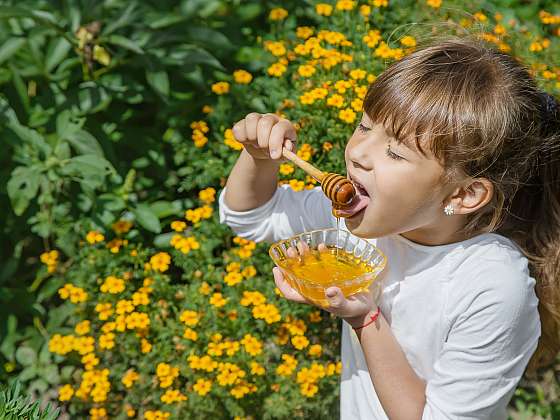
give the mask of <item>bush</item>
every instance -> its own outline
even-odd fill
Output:
[[[397,8],[382,0],[365,3],[343,1],[326,4],[304,3],[266,11],[270,29],[256,45],[239,50],[237,63],[184,79],[180,67],[186,58],[170,44],[153,56],[156,70],[142,78],[139,72],[152,71],[138,55],[134,45],[147,51],[141,40],[151,40],[157,49],[173,32],[158,37],[158,25],[143,21],[137,26],[123,8],[107,26],[122,28],[116,52],[123,52],[122,66],[102,67],[88,88],[102,89],[104,80],[113,87],[117,105],[83,121],[62,113],[57,117],[75,130],[102,131],[108,126],[104,144],[123,143],[129,148],[115,149],[106,160],[93,160],[97,175],[103,167],[114,181],[88,186],[89,175],[81,176],[81,201],[74,220],[66,210],[79,204],[64,197],[58,213],[65,232],[55,233],[59,250],[43,254],[46,299],[58,290],[48,314],[49,347],[58,366],[63,367],[59,396],[72,416],[124,418],[127,414],[149,418],[255,417],[270,418],[329,418],[335,416],[338,407],[339,323],[328,314],[306,306],[292,304],[277,296],[270,274],[272,266],[266,246],[238,238],[218,222],[215,199],[241,149],[228,129],[248,112],[276,112],[297,123],[300,156],[331,172],[344,171],[343,146],[354,127],[367,86],[389,63],[413,50],[426,32],[411,30],[408,21],[437,32],[473,31],[502,50],[512,52],[528,63],[543,89],[558,94],[558,19],[530,4],[503,1],[499,7],[476,1],[469,4],[431,0],[423,2],[402,1]],[[297,190],[314,187],[314,181],[287,162],[280,168],[281,180]],[[517,392],[515,407],[545,416],[558,411],[556,403],[532,405],[524,392]],[[37,138],[8,112],[11,134]],[[184,84],[187,80],[208,90],[195,97]],[[82,56],[83,75],[95,76]],[[128,159],[126,153],[139,143],[143,146]],[[163,21],[175,25],[171,12]],[[69,173],[63,173],[65,183],[73,180]],[[466,6],[473,14],[457,12]],[[188,100],[188,114],[181,106]],[[102,112],[94,106],[87,112]]]

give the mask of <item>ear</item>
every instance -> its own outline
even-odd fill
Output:
[[[489,203],[493,196],[494,192],[493,184],[487,178],[473,178],[475,179],[470,179],[464,184],[453,192],[453,194],[447,202],[452,203],[456,214],[468,214],[473,213],[482,208]]]

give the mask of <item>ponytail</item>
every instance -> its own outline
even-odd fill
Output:
[[[553,96],[542,93],[541,127],[542,139],[537,150],[533,174],[529,180],[515,195],[504,221],[503,234],[515,240],[528,258],[531,275],[536,279],[536,292],[539,299],[539,309],[542,331],[538,346],[528,365],[528,372],[533,375],[539,367],[547,367],[554,363],[560,350],[560,106]]]

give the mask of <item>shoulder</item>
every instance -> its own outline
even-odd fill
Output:
[[[498,311],[502,318],[507,317],[517,316],[522,306],[536,306],[538,302],[534,289],[535,279],[530,275],[527,259],[514,242],[503,236],[495,234],[483,234],[476,241],[472,241],[455,255],[455,265],[450,278],[451,283],[448,309],[451,317],[461,315],[466,316],[470,313],[481,311]]]

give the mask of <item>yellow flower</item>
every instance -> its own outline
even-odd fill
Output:
[[[404,36],[404,37],[400,39],[400,43],[405,46],[408,47],[415,47],[416,45],[416,41],[414,37],[410,36]]]
[[[263,366],[256,362],[252,361],[250,364],[251,372],[251,374],[259,376],[261,376],[265,374],[265,369]]]
[[[257,272],[254,266],[249,266],[245,268],[244,268],[242,272],[240,273],[246,278],[251,278],[255,276]]]
[[[287,69],[288,68],[284,65],[280,63],[273,63],[267,70],[268,74],[271,76],[278,77],[282,76]]]
[[[275,8],[270,11],[269,15],[269,19],[272,20],[276,21],[285,19],[288,15],[288,11],[282,8]]]
[[[321,316],[321,312],[317,310],[318,311],[314,311],[309,314],[309,321],[313,323],[317,323],[321,321],[322,317]]]
[[[125,220],[120,220],[112,224],[113,229],[117,234],[126,233],[131,229],[133,225],[132,222]]]
[[[171,227],[174,231],[179,232],[181,232],[185,230],[186,228],[186,223],[182,221],[174,221],[171,223]]]
[[[306,39],[312,36],[315,30],[311,27],[305,26],[300,27],[296,28],[296,35],[297,37],[302,39]]]
[[[281,357],[283,361],[276,369],[276,373],[281,376],[290,376],[292,373],[296,368],[298,363],[296,359],[292,356],[287,354],[283,354]]]
[[[122,292],[125,288],[125,283],[123,279],[118,278],[114,276],[108,276],[100,287],[100,291],[103,293],[107,293],[116,294]]]
[[[110,332],[109,333],[100,335],[99,340],[99,347],[102,349],[110,349],[114,347],[115,341],[114,343],[115,334]]]
[[[192,341],[196,341],[198,339],[198,335],[196,331],[192,330],[192,329],[187,327],[184,331],[183,337]]]
[[[95,307],[95,311],[100,313],[99,314],[99,319],[102,320],[107,320],[113,313],[112,304],[110,303],[98,303]]]
[[[170,417],[171,414],[168,412],[166,412],[158,410],[147,410],[144,414],[144,416],[145,420],[164,420]]]
[[[336,4],[336,9],[339,10],[344,10],[348,11],[353,9],[355,6],[355,2],[351,0],[338,0]]]
[[[145,354],[150,352],[152,348],[152,346],[146,339],[142,338],[141,341],[141,352]]]
[[[200,396],[204,396],[209,393],[212,387],[212,381],[210,380],[202,379],[202,378],[197,380],[193,387],[194,391],[198,393]]]
[[[244,70],[241,69],[239,70],[234,71],[233,76],[236,83],[241,84],[249,84],[251,81],[253,77],[250,73]]]
[[[225,94],[229,92],[230,87],[228,82],[218,82],[213,84],[211,88],[213,92],[219,95],[221,95]]]
[[[277,308],[272,304],[260,304],[262,305],[257,305],[253,307],[252,314],[255,319],[264,319],[267,324],[271,324],[277,322],[281,320],[281,316]]]
[[[301,335],[296,335],[291,338],[291,341],[293,345],[296,349],[301,350],[309,345],[309,341],[305,336]]]
[[[131,388],[135,382],[139,379],[140,375],[132,369],[129,369],[122,378],[121,380],[123,384],[124,384],[126,388]]]
[[[439,8],[441,6],[442,0],[426,0],[427,5],[434,8]]]
[[[378,44],[381,39],[381,35],[379,30],[370,30],[367,35],[363,36],[362,40],[369,48],[373,48]]]
[[[262,349],[263,347],[262,343],[256,338],[249,334],[246,334],[242,340],[241,341],[241,342],[245,348],[245,351],[251,355],[252,356],[256,356],[262,353]]]
[[[58,399],[61,401],[69,401],[74,394],[74,391],[71,385],[67,384],[59,388],[59,395]]]
[[[312,345],[309,347],[308,354],[313,357],[317,357],[321,355],[322,351],[322,346],[319,344],[314,344],[316,345]]]
[[[330,106],[340,108],[343,106],[344,106],[344,99],[341,95],[335,94],[334,94],[328,98],[327,101],[327,105]]]
[[[102,242],[104,239],[104,235],[97,231],[90,231],[86,236],[86,241],[91,244],[96,244],[94,243]]]
[[[284,163],[282,165],[281,163],[279,170],[280,174],[285,175],[289,175],[293,173],[295,169],[294,170],[294,166],[292,164]]]
[[[222,307],[226,304],[228,299],[224,298],[222,294],[220,293],[214,293],[210,299],[210,304],[211,304],[216,307]]]
[[[90,332],[90,322],[89,320],[85,320],[80,322],[75,326],[75,332],[79,335],[84,335]]]
[[[361,15],[365,18],[369,17],[369,16],[371,13],[371,7],[368,5],[361,5],[359,11]]]
[[[485,15],[481,12],[477,12],[473,15],[476,20],[483,22],[485,22],[487,19],[486,15]]]
[[[166,404],[171,404],[175,402],[184,401],[188,398],[184,395],[178,390],[167,390],[160,398],[161,402],[165,403]]]
[[[107,419],[107,413],[105,408],[102,407],[98,408],[94,407],[89,410],[91,420],[98,420]]]
[[[169,254],[165,252],[159,252],[150,258],[150,264],[152,268],[153,269],[157,271],[164,272],[168,270],[170,262],[171,262],[171,258]]]
[[[191,137],[194,142],[195,146],[199,148],[203,147],[208,141],[208,139],[204,134],[203,132],[197,129],[194,129]]]
[[[243,277],[240,272],[230,272],[225,275],[224,280],[225,283],[230,286],[233,286],[240,283],[242,281]]]
[[[349,124],[354,122],[356,118],[356,112],[349,108],[346,108],[339,111],[339,119]]]
[[[48,272],[51,273],[55,271],[58,263],[58,260],[59,254],[57,250],[50,250],[52,251],[42,253],[40,257],[41,262],[47,265]]]
[[[206,114],[210,114],[213,110],[213,108],[212,107],[208,105],[204,105],[202,109],[202,112]]]
[[[199,199],[205,203],[208,204],[212,203],[215,201],[215,197],[216,191],[214,188],[210,187],[199,192]]]
[[[373,0],[373,5],[376,7],[387,7],[388,5],[388,0]]]
[[[203,282],[199,288],[199,293],[201,293],[203,295],[209,295],[212,290],[210,286],[207,282]]]
[[[309,77],[313,75],[316,71],[315,67],[305,64],[307,65],[300,65],[298,68],[298,72],[300,76],[305,77]]]
[[[224,135],[224,143],[231,148],[235,150],[241,150],[243,149],[243,145],[235,139],[232,129],[227,129],[225,130]]]
[[[199,315],[197,312],[190,310],[184,310],[180,316],[180,321],[184,323],[185,325],[189,326],[193,326],[197,325],[200,319]]]
[[[355,69],[350,71],[350,75],[352,79],[356,80],[360,80],[365,78],[367,74],[367,73],[365,70],[361,69]]]
[[[330,16],[332,13],[333,8],[330,4],[320,3],[316,5],[316,10],[317,14],[325,16]]]
[[[191,122],[190,127],[193,130],[197,130],[202,132],[203,133],[207,133],[209,130],[208,123],[207,125],[206,121],[200,120],[199,121],[195,121]]]

